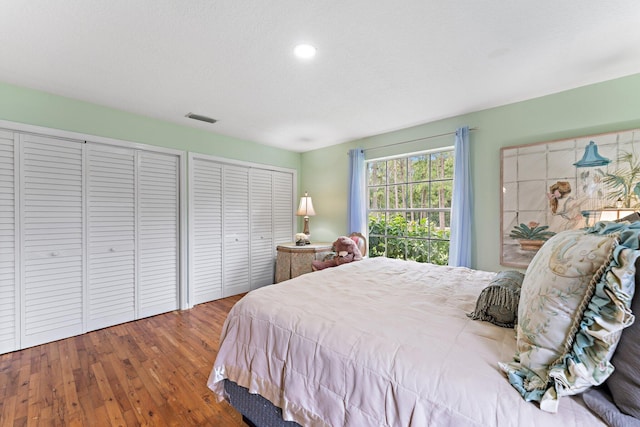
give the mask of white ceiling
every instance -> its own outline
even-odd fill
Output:
[[[0,80],[226,135],[302,152],[367,136],[544,95],[640,72],[640,0],[465,0],[461,1],[403,0],[4,0],[0,1]],[[317,46],[317,57],[302,62],[292,55],[293,47],[303,41]],[[220,120],[214,124],[201,123],[184,117],[190,111]]]

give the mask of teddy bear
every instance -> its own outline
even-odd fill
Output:
[[[329,267],[333,267],[354,261],[358,261],[363,258],[362,254],[357,245],[356,242],[349,237],[345,236],[340,236],[333,244],[333,249],[336,254],[333,258],[323,261],[317,260],[312,262],[312,267],[313,271],[321,270]]]

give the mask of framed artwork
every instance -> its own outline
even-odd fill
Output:
[[[638,208],[640,192],[640,129],[630,130],[501,148],[501,265],[525,269],[541,245],[556,232],[590,226],[601,220],[617,219],[633,212]]]

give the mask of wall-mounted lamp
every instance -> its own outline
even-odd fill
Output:
[[[315,216],[316,214],[313,206],[312,199],[305,191],[305,196],[301,197],[299,206],[296,215],[304,217],[304,233],[308,236],[310,235],[309,228],[309,216]]]

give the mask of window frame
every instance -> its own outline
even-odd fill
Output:
[[[444,264],[448,261],[448,248],[450,244],[450,225],[452,209],[454,172],[451,167],[450,177],[433,177],[432,156],[447,152],[455,164],[454,146],[446,146],[433,149],[365,160],[366,171],[367,223],[369,246],[369,256],[389,256],[389,241],[394,240],[404,248],[403,259],[415,259],[420,262],[434,262]],[[444,218],[445,227],[440,229],[446,232],[441,236],[432,235],[432,230],[429,225],[427,235],[411,235],[407,228],[400,234],[390,234],[388,225],[391,219],[402,213],[406,218],[413,212],[419,213],[420,222],[424,219],[428,223],[435,220],[428,219],[434,214],[438,215],[438,222],[442,223]],[[451,196],[445,203],[445,207],[435,207],[429,206],[411,207],[410,196],[412,187],[417,184],[422,185],[426,184],[428,188],[427,195],[431,193],[434,184],[444,183],[449,188]],[[411,158],[423,156],[428,160],[427,168],[428,172],[426,179],[420,178],[416,180],[411,176]],[[407,207],[399,207],[389,208],[389,189],[396,186],[401,186],[404,199],[401,203]],[[383,182],[372,185],[370,173],[371,164],[384,162],[385,168]],[[389,179],[389,161],[403,160],[405,168],[402,177],[403,181],[398,181],[398,175],[394,176],[392,180]],[[425,241],[427,249],[426,258],[410,253],[410,241]],[[384,189],[383,197],[385,207],[372,209],[372,189],[379,190]],[[446,259],[434,260],[434,249],[436,245],[442,245],[444,241],[446,245]],[[385,222],[385,228],[382,233],[373,231],[372,214],[376,217],[378,222],[382,217]],[[373,254],[371,249],[378,244],[382,240],[384,249],[383,253]],[[444,217],[439,216],[444,213]]]

